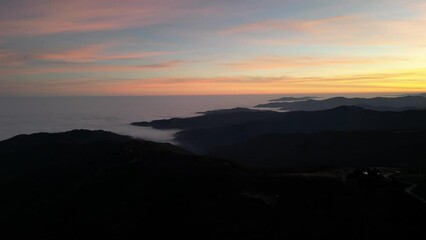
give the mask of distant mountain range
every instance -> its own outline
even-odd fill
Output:
[[[309,100],[317,98],[318,97],[305,96],[307,97],[284,97],[276,99],[273,99],[269,101],[271,102],[285,102],[296,101],[300,101]]]
[[[426,97],[423,95],[417,95],[415,96],[390,97],[362,98],[355,98],[337,97],[321,100],[310,99],[302,101],[294,101],[274,102],[257,105],[258,108],[277,108],[282,110],[301,111],[313,111],[324,110],[334,108],[341,106],[358,106],[367,109],[379,111],[398,111],[413,110],[426,109]]]
[[[167,120],[159,120],[150,122],[132,123],[138,126],[149,126],[160,129],[182,129],[175,136],[177,141],[188,149],[199,152],[204,152],[210,148],[225,145],[240,143],[264,134],[279,133],[306,133],[330,131],[377,131],[400,130],[426,130],[426,110],[414,110],[399,112],[366,110],[360,107],[342,106],[334,109],[319,111],[303,111],[285,112],[263,111],[255,111],[248,109],[236,109],[224,111],[220,111],[200,116],[188,118],[175,118]]]

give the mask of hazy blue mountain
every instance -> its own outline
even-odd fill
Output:
[[[400,111],[412,109],[426,109],[426,98],[422,96],[405,96],[403,97],[387,98],[383,97],[369,98],[356,98],[336,97],[328,99],[320,100],[312,100],[289,102],[274,102],[263,104],[258,105],[255,107],[262,108],[278,108],[283,110],[302,111],[314,111],[330,109],[335,108],[341,106],[361,106],[365,107],[369,109],[379,110],[383,109],[384,110]]]

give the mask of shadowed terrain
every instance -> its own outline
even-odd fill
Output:
[[[350,169],[324,169],[319,172],[313,171],[302,173],[279,171],[267,172],[237,167],[231,162],[214,158],[197,156],[169,144],[161,144],[132,139],[107,132],[78,130],[65,133],[22,135],[0,143],[0,156],[3,171],[1,185],[3,197],[0,201],[1,217],[4,221],[2,235],[6,239],[18,238],[37,239],[130,239],[153,238],[218,239],[308,239],[324,237],[328,239],[421,238],[426,236],[421,219],[426,213],[424,205],[404,192],[405,184],[379,176],[346,180]]]
[[[387,166],[404,168],[409,169],[421,169],[426,170],[426,131],[352,131],[348,132],[332,132],[281,134],[267,134],[259,136],[241,143],[224,146],[214,147],[208,150],[208,154],[225,158],[232,159],[238,163],[268,169],[287,169],[291,168],[300,169],[325,166],[341,167],[342,166],[362,167],[375,166]]]
[[[149,126],[160,129],[183,129],[175,135],[177,141],[184,147],[193,151],[204,152],[208,149],[218,146],[240,143],[265,134],[274,133],[306,133],[330,131],[377,131],[400,130],[426,130],[426,111],[422,110],[414,110],[399,112],[383,111],[374,111],[352,106],[344,106],[333,109],[320,111],[302,111],[288,112],[256,111],[248,109],[243,109],[223,110],[200,116],[188,118],[175,118],[167,120],[159,120],[150,122],[132,123],[138,126]]]
[[[7,220],[7,228],[12,236],[29,237],[33,239],[89,239],[95,237],[107,237],[111,234],[124,237],[137,230],[152,234],[166,226],[177,231],[185,231],[181,218],[191,210],[186,208],[196,207],[196,202],[201,204],[214,192],[227,193],[232,186],[229,181],[233,168],[225,161],[196,156],[186,151],[169,144],[162,144],[138,140],[108,132],[79,130],[65,133],[24,135],[0,142],[1,178],[2,197],[0,204],[3,220]]]

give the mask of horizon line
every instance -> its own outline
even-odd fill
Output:
[[[381,94],[391,95],[414,94],[426,94],[426,91],[417,91],[411,92],[405,92],[334,92],[326,93],[322,92],[300,93],[245,93],[237,94],[239,93],[231,94],[233,93],[203,94],[152,94],[142,95],[144,94],[138,95],[8,95],[0,96],[0,98],[22,98],[45,97],[191,97],[214,96],[250,96],[273,95],[291,96],[324,95],[349,95],[366,94],[370,95]]]

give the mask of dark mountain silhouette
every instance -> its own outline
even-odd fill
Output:
[[[162,144],[138,140],[108,132],[99,131],[75,130],[70,132],[53,134],[43,133],[28,135],[20,135],[7,140],[0,142],[0,182],[18,177],[24,175],[36,173],[40,170],[44,170],[56,165],[76,164],[90,160],[92,165],[103,164],[107,165],[115,163],[110,161],[118,161],[114,156],[118,154],[126,154],[118,151],[120,147],[136,144],[147,154],[158,152],[174,154],[191,154],[170,144]],[[125,157],[131,159],[131,155]],[[81,155],[85,157],[80,159]]]
[[[426,131],[357,131],[353,132],[331,132],[288,134],[270,134],[259,136],[241,143],[225,146],[213,148],[207,152],[211,155],[231,159],[241,164],[268,169],[287,169],[292,168],[299,169],[325,166],[344,167],[357,167],[380,166],[419,169],[426,170],[426,150]]]
[[[301,101],[314,99],[317,97],[313,97],[308,96],[304,97],[284,97],[276,99],[273,99],[269,101],[271,102],[284,102],[297,101]]]
[[[307,175],[282,172],[267,172],[254,169],[246,170],[236,167],[231,162],[211,157],[197,156],[175,146],[139,140],[107,132],[78,130],[64,133],[24,135],[0,142],[1,177],[0,184],[2,191],[0,206],[2,225],[1,235],[3,239],[178,239],[294,239],[326,238],[331,239],[372,239],[376,238],[423,239],[426,235],[423,222],[418,220],[426,214],[426,208],[421,202],[405,193],[406,184],[381,177],[353,179],[349,182],[343,182],[341,175],[345,170],[332,169],[324,175],[311,172]]]
[[[182,144],[182,146],[194,151],[203,152],[207,149],[217,146],[239,143],[264,134],[273,133],[302,133],[332,131],[384,130],[397,130],[426,129],[426,110],[418,111],[413,110],[401,112],[384,112],[368,110],[358,107],[353,107],[344,106],[333,109],[321,111],[305,112],[298,111],[292,112],[277,112],[267,111],[255,112],[251,111],[243,112],[235,112],[211,114],[195,117],[183,119],[181,118],[139,123],[136,125],[149,126],[161,129],[166,129],[171,128],[184,130],[176,134],[176,140]]]
[[[254,112],[259,112],[262,110],[252,109],[244,108],[236,107],[238,108],[226,109],[212,110],[203,112],[199,112],[197,113],[205,115],[212,114],[219,114],[236,113]]]
[[[289,102],[275,102],[264,104],[257,105],[256,107],[261,108],[265,107],[268,108],[278,108],[283,110],[302,111],[314,111],[330,109],[335,108],[341,106],[360,106],[364,107],[368,109],[377,110],[385,110],[400,111],[414,109],[426,109],[426,98],[422,96],[406,96],[402,97],[388,98],[383,97],[369,98],[354,98],[336,97],[328,99],[322,100],[312,100]]]
[[[404,94],[400,96],[415,96],[426,97],[426,93],[420,93],[418,94]]]
[[[354,106],[363,108],[364,109],[378,111],[399,111],[397,112],[412,110],[425,110],[425,108],[423,107],[416,107],[410,106],[412,107],[406,107],[398,108],[386,106],[374,106],[366,104],[357,104],[359,105],[354,105]]]
[[[243,108],[235,108],[233,109],[229,109],[209,111],[203,115],[194,117],[186,118],[175,118],[164,120],[157,120],[150,122],[135,122],[130,124],[137,126],[153,127],[157,129],[186,129],[199,128],[220,126],[228,124],[236,124],[241,122],[250,121],[256,121],[261,120],[267,118],[272,118],[278,114],[272,111],[266,111],[254,110]]]
[[[0,182],[2,193],[0,204],[1,217],[4,221],[2,235],[8,228],[11,235],[5,239],[24,237],[35,239],[76,239],[103,238],[116,235],[120,238],[131,236],[129,232],[143,231],[145,237],[148,233],[162,235],[157,232],[164,226],[181,232],[185,223],[179,224],[180,217],[188,213],[187,209],[195,201],[202,201],[215,192],[226,193],[230,188],[230,175],[234,171],[228,162],[205,157],[199,157],[170,144],[162,144],[139,140],[102,131],[90,131],[78,130],[64,133],[52,134],[44,133],[18,136],[0,143],[1,175]]]

